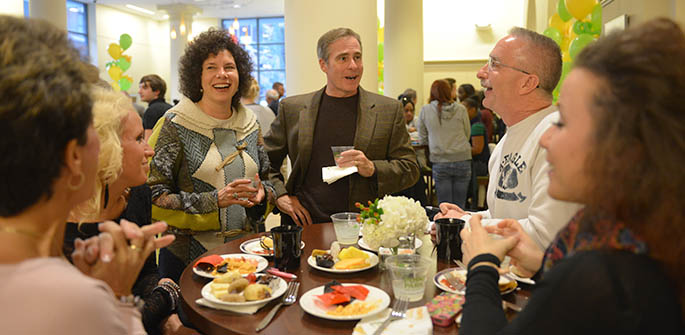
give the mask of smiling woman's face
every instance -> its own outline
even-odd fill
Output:
[[[238,89],[239,81],[239,76],[237,66],[233,56],[229,51],[224,49],[216,54],[210,54],[208,58],[204,61],[202,65],[201,84],[203,92],[201,100],[230,105],[232,99]]]
[[[122,173],[118,180],[119,182],[123,183],[125,187],[130,187],[142,185],[147,181],[147,174],[149,170],[149,158],[153,156],[154,152],[145,139],[141,118],[132,108],[126,117],[122,120],[123,126],[123,131],[121,137],[121,145],[123,150],[122,165]]]

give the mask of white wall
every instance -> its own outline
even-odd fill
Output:
[[[127,74],[133,78],[133,83],[128,91],[133,96],[137,96],[138,88],[138,83],[141,77],[148,74],[157,74],[167,81],[170,77],[169,34],[169,26],[168,21],[157,21],[133,14],[125,12],[103,5],[96,5],[96,17],[97,65],[100,70],[100,77],[108,82],[112,81],[105,69],[105,64],[113,60],[106,50],[110,43],[118,43],[120,34],[127,33],[132,37],[133,45],[123,53],[131,56],[131,67],[123,74]],[[170,96],[168,91],[165,98]]]
[[[0,3],[0,14],[16,16],[20,16],[23,17],[24,13],[23,0],[2,0]]]

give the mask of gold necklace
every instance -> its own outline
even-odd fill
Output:
[[[17,229],[13,227],[8,227],[0,226],[0,232],[4,232],[8,233],[17,234],[28,236],[34,239],[39,239],[41,236],[39,234],[30,231]]]

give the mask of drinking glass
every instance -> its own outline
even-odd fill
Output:
[[[340,157],[341,153],[345,151],[354,149],[354,146],[332,146],[331,149],[333,153],[334,163],[335,161],[336,166],[338,166],[338,164],[337,162]]]
[[[282,271],[287,271],[299,268],[300,264],[300,258],[302,253],[301,246],[301,239],[302,227],[300,226],[282,225],[281,226],[273,227],[270,231],[273,240],[274,262],[274,266]]]
[[[423,298],[428,268],[430,262],[417,254],[401,254],[388,257],[386,261],[386,266],[389,271],[394,295],[396,299],[400,298],[404,298],[410,301],[418,301]]]
[[[461,249],[462,240],[460,234],[461,230],[465,227],[465,223],[463,220],[455,218],[443,218],[435,220],[436,232],[436,238],[437,244],[434,250],[437,250],[437,259],[451,262],[454,260],[461,260],[463,255]]]
[[[338,243],[348,245],[357,243],[359,235],[361,224],[356,220],[360,213],[348,212],[343,212],[331,215]]]

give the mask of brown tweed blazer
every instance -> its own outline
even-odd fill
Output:
[[[375,165],[376,171],[374,176],[366,178],[356,173],[351,175],[349,195],[349,210],[355,210],[354,202],[362,202],[403,190],[415,184],[419,176],[419,169],[416,159],[416,155],[409,143],[408,133],[404,124],[402,105],[399,101],[366,91],[360,87],[357,126],[354,142],[355,149],[362,151]],[[277,197],[286,194],[294,194],[303,183],[310,160],[313,145],[312,141],[321,98],[325,87],[318,91],[282,99],[279,105],[279,114],[265,137],[265,148],[269,157],[271,166],[269,177],[275,187]],[[286,156],[290,156],[292,164],[292,172],[286,185],[279,169]],[[317,149],[330,151],[330,147]]]

